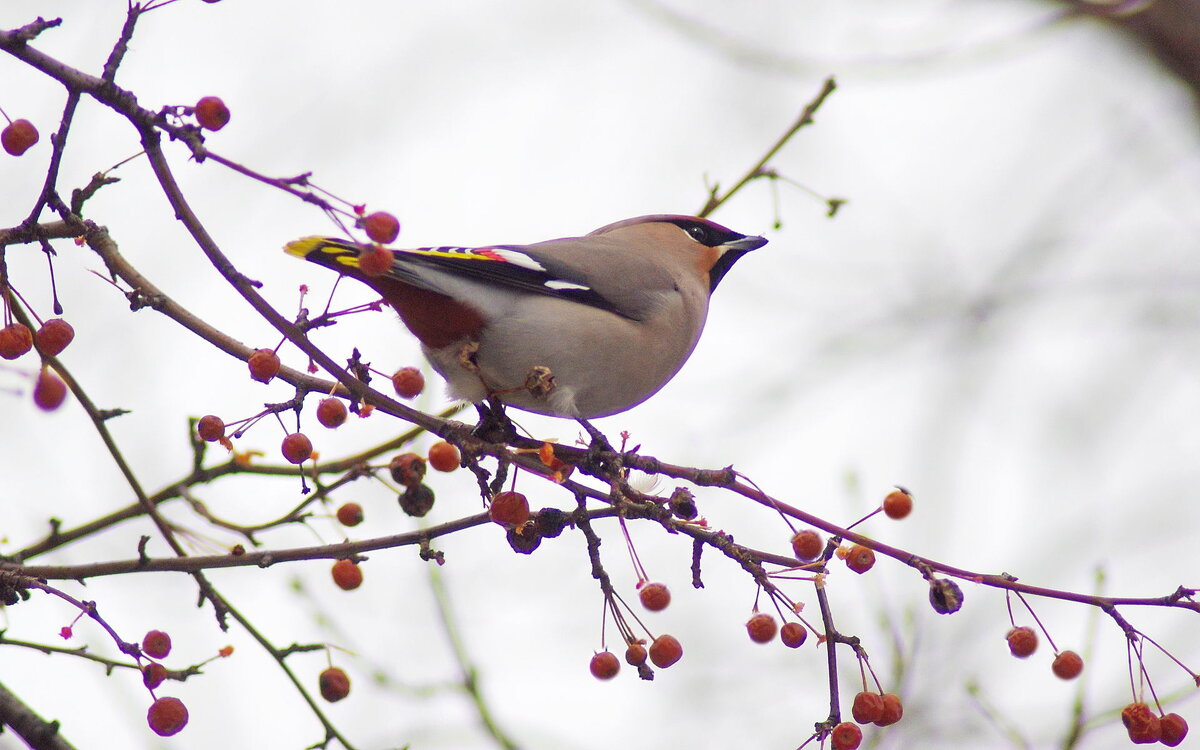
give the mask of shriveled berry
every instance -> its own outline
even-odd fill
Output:
[[[882,506],[885,514],[890,518],[897,520],[903,519],[911,513],[913,506],[913,500],[911,494],[901,488],[896,488],[885,497]]]
[[[883,711],[881,717],[873,723],[878,726],[888,726],[897,723],[903,717],[903,707],[899,696],[893,693],[887,693],[882,696],[883,706]]]
[[[266,348],[260,348],[251,354],[247,361],[251,376],[254,380],[264,383],[269,382],[279,373],[281,362],[274,350]]]
[[[884,703],[882,695],[874,692],[863,691],[856,694],[852,706],[852,715],[855,721],[861,724],[876,723],[884,716]]]
[[[1151,744],[1159,741],[1162,735],[1161,720],[1150,708],[1147,704],[1140,702],[1135,702],[1128,705],[1122,710],[1121,719],[1131,741],[1135,744]]]
[[[151,630],[144,636],[142,644],[142,651],[147,655],[155,659],[163,659],[170,653],[171,647],[171,640],[169,635],[163,631],[155,630]]]
[[[672,513],[677,517],[684,520],[691,520],[697,517],[698,511],[694,495],[688,488],[682,487],[677,487],[673,492],[669,499],[668,504]]]
[[[399,497],[400,508],[408,515],[414,517],[424,517],[432,508],[435,501],[435,494],[431,488],[424,484],[419,484],[408,488]]]
[[[311,457],[313,449],[312,444],[308,437],[302,433],[293,433],[286,436],[281,445],[281,451],[284,458],[289,462],[295,464],[300,464],[307,460]]]
[[[842,722],[835,726],[830,734],[832,750],[856,750],[860,745],[862,738],[862,733],[860,728],[855,724],[851,722]]]
[[[195,106],[194,111],[198,123],[202,128],[213,131],[217,131],[223,128],[229,121],[231,117],[230,111],[221,98],[213,96],[207,96],[200,99]]]
[[[460,467],[460,456],[458,448],[452,444],[445,441],[439,441],[430,446],[428,453],[429,465],[437,471],[446,472],[451,472]]]
[[[372,241],[384,244],[392,243],[397,237],[400,230],[400,223],[392,214],[385,212],[375,212],[368,215],[360,221],[367,235]]]
[[[392,384],[397,394],[401,397],[407,399],[413,399],[423,391],[425,383],[424,375],[415,367],[403,367],[392,376]]]
[[[318,404],[316,411],[317,420],[323,426],[330,429],[335,429],[345,423],[348,417],[348,410],[343,400],[333,397],[328,397],[321,400]]]
[[[628,645],[625,654],[625,661],[630,665],[636,667],[644,664],[648,656],[647,650],[642,642],[636,642]]]
[[[48,368],[44,367],[40,371],[33,390],[33,399],[35,404],[44,411],[53,411],[60,407],[66,398],[67,388],[64,382]]]
[[[216,442],[225,436],[225,424],[220,418],[214,415],[205,415],[198,420],[197,425],[197,433],[201,440],[208,442]]]
[[[641,587],[638,593],[639,598],[643,606],[648,610],[654,612],[662,611],[669,606],[671,599],[671,595],[668,588],[665,584],[654,582],[656,583],[648,583]]]
[[[872,568],[875,562],[875,552],[866,546],[856,544],[846,553],[845,560],[848,568],[854,572],[861,574],[866,572]]]
[[[412,452],[398,455],[392,458],[388,467],[392,477],[396,482],[407,487],[415,487],[421,483],[426,473],[426,462],[424,458]]]
[[[162,665],[156,662],[152,662],[141,669],[144,686],[151,690],[155,689],[164,682],[168,674],[166,668]]]
[[[790,648],[798,648],[803,645],[807,638],[807,629],[799,623],[795,622],[787,622],[780,628],[780,639],[783,644]]]
[[[1184,718],[1176,713],[1170,713],[1161,717],[1160,722],[1160,742],[1164,745],[1171,747],[1176,747],[1186,738],[1188,731],[1188,724]]]
[[[23,324],[14,322],[0,329],[0,358],[8,360],[14,360],[30,351],[33,345],[33,336],[28,327]]]
[[[0,143],[6,152],[14,156],[20,156],[39,141],[39,134],[36,127],[29,121],[25,119],[18,119],[8,124],[0,133]]]
[[[1066,650],[1057,654],[1052,664],[1052,669],[1055,675],[1061,679],[1068,680],[1074,679],[1083,671],[1084,665],[1082,658],[1074,651]]]
[[[667,668],[679,661],[683,654],[682,646],[676,638],[668,634],[663,634],[655,639],[648,650],[650,659],[659,668]]]
[[[157,735],[166,737],[175,735],[185,727],[188,721],[188,713],[186,707],[180,699],[172,697],[164,697],[156,700],[150,707],[147,714],[148,725]]]
[[[593,676],[601,680],[609,680],[615,677],[618,673],[620,669],[620,665],[619,661],[615,655],[608,651],[604,651],[595,654],[591,659],[589,667]]]
[[[343,559],[335,562],[332,568],[331,572],[334,582],[340,588],[347,591],[356,589],[363,583],[363,573],[359,565],[348,559]]]
[[[774,639],[778,631],[778,626],[773,616],[767,613],[756,613],[746,622],[746,628],[750,639],[756,643],[763,644],[770,642]]]
[[[1014,627],[1007,633],[1006,637],[1011,654],[1016,657],[1022,659],[1027,658],[1035,652],[1038,644],[1038,636],[1032,628],[1027,626]]]
[[[336,516],[339,522],[344,526],[351,527],[359,525],[364,519],[363,507],[360,504],[352,502],[348,502],[339,507],[336,512]]]
[[[358,267],[363,274],[369,277],[382,276],[388,273],[391,269],[395,260],[394,253],[380,245],[365,246],[358,256]]]
[[[74,337],[73,327],[66,321],[60,318],[56,318],[45,321],[34,334],[34,340],[39,351],[47,356],[56,356],[60,353],[70,344]]]
[[[810,561],[816,559],[824,549],[825,544],[821,537],[815,530],[805,529],[795,534],[792,538],[791,543],[795,556],[802,561]]]
[[[960,610],[963,604],[963,593],[961,588],[954,580],[943,578],[930,578],[929,600],[934,610],[940,614],[952,614]]]
[[[520,554],[531,554],[539,547],[542,539],[537,522],[531,519],[520,525],[506,528],[506,539],[514,551]]]
[[[507,526],[519,526],[530,519],[530,510],[528,500],[524,494],[516,492],[500,492],[493,497],[488,509],[489,516],[493,522]]]
[[[320,693],[325,700],[332,703],[344,699],[350,691],[350,682],[348,677],[342,669],[335,667],[329,667],[320,673],[318,681]]]

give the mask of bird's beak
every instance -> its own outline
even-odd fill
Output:
[[[724,243],[723,247],[728,251],[736,251],[740,253],[745,253],[760,248],[768,242],[766,238],[759,236],[747,236],[739,239]]]
[[[709,273],[710,287],[710,293],[715,290],[720,281],[736,261],[746,253],[761,247],[769,241],[765,238],[760,236],[746,236],[725,243],[719,247],[723,252]]]

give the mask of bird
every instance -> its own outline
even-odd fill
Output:
[[[484,404],[500,404],[535,413],[585,421],[627,411],[651,397],[676,375],[696,347],[707,317],[710,296],[738,258],[768,243],[764,237],[742,234],[707,219],[688,215],[657,214],[616,221],[584,235],[522,245],[456,246],[393,249],[336,238],[309,236],[286,243],[284,251],[365,283],[387,302],[418,341],[431,366],[447,381],[450,397],[473,402],[485,414]]]

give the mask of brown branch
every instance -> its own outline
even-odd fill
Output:
[[[47,722],[25,704],[2,683],[0,683],[0,727],[9,728],[33,750],[73,750],[74,746],[69,743],[59,732],[60,727],[57,721]]]

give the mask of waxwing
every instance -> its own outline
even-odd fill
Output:
[[[480,248],[440,247],[388,251],[392,258],[360,268],[360,260],[379,249],[345,240],[309,236],[286,244],[285,251],[366,283],[388,302],[419,341],[432,366],[448,381],[450,396],[478,403],[490,396],[517,408],[543,414],[582,419],[605,416],[628,410],[660,390],[679,370],[696,346],[706,319],[710,295],[738,257],[767,243],[763,237],[743,235],[706,219],[679,215],[650,215],[612,223],[581,237],[557,239],[526,245],[499,245]]]

